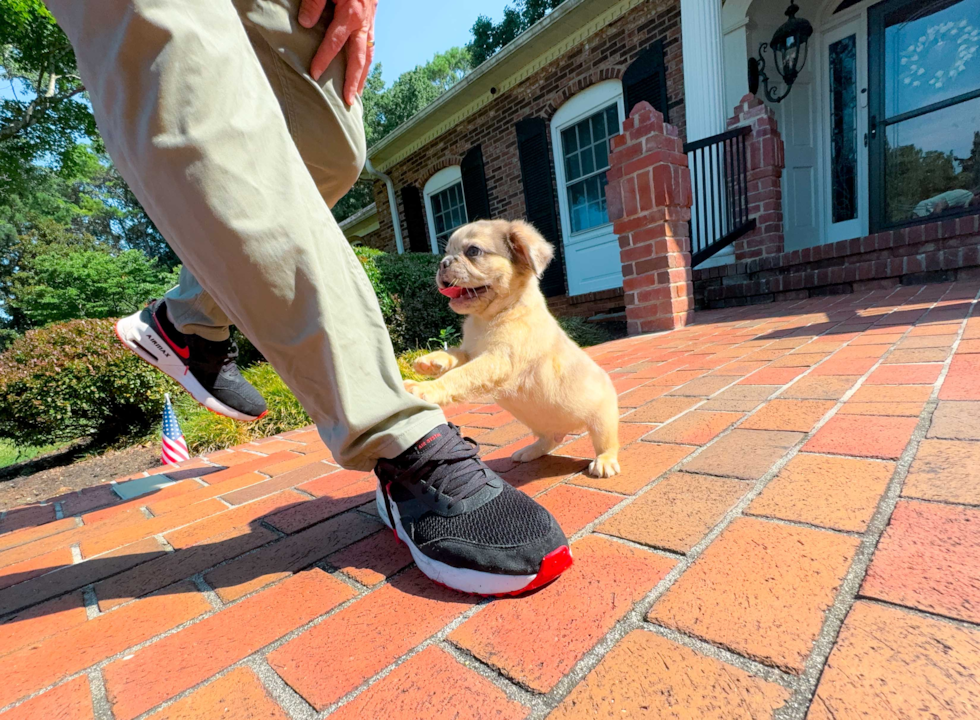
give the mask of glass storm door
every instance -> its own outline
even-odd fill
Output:
[[[860,237],[868,233],[867,132],[866,48],[863,18],[857,18],[824,33],[824,45],[825,129],[825,146],[827,150],[827,172],[825,178],[825,224],[828,242]]]

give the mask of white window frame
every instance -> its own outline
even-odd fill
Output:
[[[455,165],[440,170],[431,176],[423,188],[423,192],[426,210],[426,219],[429,232],[431,249],[433,254],[440,254],[437,241],[437,235],[435,223],[435,214],[433,210],[431,197],[457,184],[462,185],[461,170],[460,165]],[[465,193],[463,210],[464,224],[468,221],[465,205]]]
[[[559,108],[551,120],[551,131],[558,195],[562,236],[566,244],[584,242],[600,237],[613,234],[611,222],[572,235],[570,213],[564,164],[564,155],[561,138],[562,130],[574,125],[602,109],[615,102],[621,128],[625,118],[625,114],[622,83],[618,80],[608,80],[593,85],[574,96]]]

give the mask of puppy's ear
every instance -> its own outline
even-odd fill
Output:
[[[523,221],[512,221],[508,229],[508,241],[518,261],[528,266],[535,276],[540,278],[547,266],[554,257],[554,248],[530,224]]]

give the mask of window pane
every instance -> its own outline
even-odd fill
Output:
[[[596,168],[594,163],[594,159],[592,151],[592,148],[588,148],[580,153],[582,168],[581,168],[583,176],[595,172]]]
[[[620,133],[620,129],[617,104],[614,104],[605,109],[606,119],[606,126],[609,137]]]
[[[932,0],[928,2],[911,2],[885,16],[885,112],[890,117],[980,88],[980,0]]]
[[[852,35],[831,44],[829,49],[831,134],[831,181],[832,221],[836,223],[853,219],[857,216],[857,105],[856,74],[856,36]]]
[[[562,130],[562,145],[566,154],[573,152],[577,149],[576,131],[575,127]]]
[[[579,178],[582,174],[579,161],[579,154],[573,154],[567,158],[566,171],[568,181],[573,181]]]
[[[886,127],[885,148],[885,190],[886,216],[889,222],[896,222],[980,206],[980,99],[975,99]]]
[[[599,113],[591,117],[592,129],[592,136],[597,142],[608,136],[605,130],[604,113]]]
[[[573,233],[579,232],[589,227],[588,216],[588,207],[584,205],[577,207],[573,207],[571,211],[571,224]]]
[[[592,134],[590,129],[589,120],[585,120],[577,125],[579,136],[579,148],[586,148],[592,144]]]
[[[595,160],[595,167],[598,169],[603,169],[609,167],[608,154],[608,140],[604,140],[604,141],[594,146]]]

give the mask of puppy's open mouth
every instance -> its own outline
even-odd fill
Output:
[[[466,298],[470,299],[478,297],[484,294],[489,290],[489,286],[482,286],[473,288],[454,286],[439,288],[440,293],[452,299]]]

